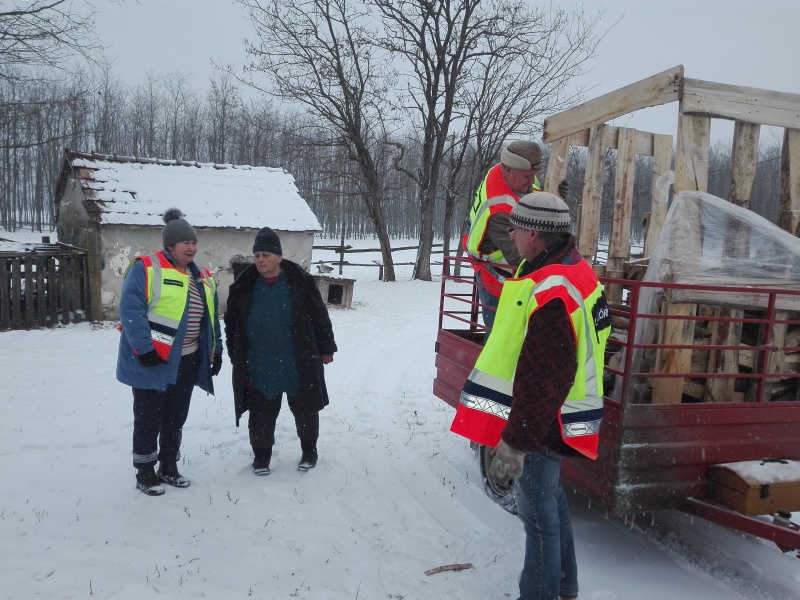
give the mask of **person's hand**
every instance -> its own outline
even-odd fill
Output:
[[[566,200],[569,192],[569,183],[565,178],[558,186],[558,192],[562,199]]]
[[[524,458],[526,453],[515,449],[501,439],[495,448],[492,453],[493,459],[490,466],[489,473],[492,478],[499,483],[506,486],[510,485],[512,479],[520,477],[522,473]]]
[[[221,370],[222,364],[222,354],[214,354],[212,359],[211,376],[217,376]]]
[[[146,353],[137,355],[137,359],[142,366],[149,367],[153,367],[157,366],[161,364],[166,364],[166,361],[164,360],[157,354],[156,350],[152,350]]]
[[[323,364],[327,365],[333,361],[333,355],[331,354],[322,354],[321,357]]]

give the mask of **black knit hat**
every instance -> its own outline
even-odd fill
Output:
[[[569,208],[563,200],[554,194],[547,192],[535,192],[524,196],[513,208],[509,218],[510,223],[517,227],[536,231],[559,232],[571,232],[571,221]]]
[[[253,247],[253,254],[260,252],[266,252],[282,256],[282,250],[279,236],[269,227],[264,227],[257,233]]]
[[[193,241],[197,242],[198,237],[193,227],[185,220],[182,212],[176,208],[171,208],[166,211],[163,216],[163,220],[166,224],[162,231],[162,239],[163,247],[167,248],[184,241]]]

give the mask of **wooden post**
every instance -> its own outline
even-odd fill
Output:
[[[24,264],[25,292],[25,316],[26,326],[30,328],[34,326],[35,316],[34,308],[35,297],[33,279],[33,258],[29,255],[25,257]]]
[[[343,225],[342,229],[342,233],[339,251],[339,269],[338,271],[339,275],[343,275],[343,270],[345,247],[345,229]]]
[[[21,283],[22,279],[21,272],[21,258],[11,258],[12,268],[12,287],[11,291],[12,313],[12,328],[19,328],[22,322],[21,301],[22,287]]]
[[[569,137],[565,137],[553,142],[550,149],[550,154],[548,162],[547,171],[543,185],[543,190],[558,195],[558,185],[567,177],[569,145]]]
[[[45,288],[47,257],[38,257],[36,261],[36,289],[37,293],[36,312],[36,323],[37,327],[44,327],[47,320],[47,305],[46,300],[47,296]]]
[[[607,265],[607,277],[624,278],[625,272],[625,264],[628,260],[630,255],[630,229],[633,199],[636,160],[637,138],[637,130],[628,128],[620,128],[619,133],[619,139],[617,147],[617,158],[613,209],[612,214],[612,227],[610,235]],[[618,285],[608,285],[605,290],[609,301],[622,304],[622,287]]]
[[[644,245],[644,257],[650,257],[659,239],[668,212],[669,196],[669,189],[673,179],[673,173],[671,168],[672,158],[673,140],[671,135],[653,134],[653,167],[651,191],[652,200],[650,217]]]
[[[780,210],[779,223],[780,227],[796,236],[800,233],[799,227],[800,223],[800,129],[787,129],[784,132],[781,161],[780,190]]]
[[[101,232],[99,224],[93,223],[87,230],[87,262],[89,286],[90,293],[88,299],[89,306],[92,322],[97,323],[103,321],[102,290]]]
[[[674,188],[676,192],[681,191],[707,191],[710,138],[710,118],[683,114],[682,102],[679,116]],[[657,365],[659,373],[689,373],[691,365],[691,349],[666,349],[661,351]],[[680,403],[684,385],[684,378],[674,377],[672,378],[655,378],[653,382],[653,403]],[[661,344],[689,345],[693,344],[694,320],[666,320]],[[684,251],[691,251],[691,245],[695,246],[696,256],[700,257],[700,236],[698,231],[686,231],[681,241],[681,246],[685,245]],[[665,308],[665,314],[693,317],[696,313],[696,304],[670,305]],[[698,219],[687,219],[687,221],[699,223]]]
[[[757,166],[760,126],[753,124],[736,121],[734,130],[728,198],[731,203],[752,210],[751,194]],[[735,229],[733,220],[728,220],[724,237],[725,250],[724,255],[735,259],[749,255],[749,241],[746,231]],[[709,350],[708,373],[735,374],[739,369],[739,349],[732,349],[723,351]],[[742,321],[730,322],[711,322],[712,345],[738,346],[741,342]],[[704,402],[729,402],[734,400],[734,392],[735,378],[711,378],[707,381]],[[744,310],[719,308],[715,310],[715,316],[743,319]]]
[[[708,188],[708,179],[710,136],[710,118],[684,114],[679,115],[674,187],[675,191],[699,191],[706,192]]]
[[[62,255],[59,259],[59,293],[61,300],[61,311],[62,313],[61,322],[65,325],[70,323],[69,281],[69,273],[68,260]]]
[[[579,220],[580,228],[578,232],[578,249],[582,256],[590,262],[594,262],[597,252],[600,216],[602,206],[603,176],[605,163],[606,139],[606,125],[596,125],[590,129],[584,187],[582,195],[581,212]]]
[[[9,289],[8,266],[11,262],[5,258],[0,260],[0,330],[10,329],[11,325],[10,320],[10,302]]]
[[[58,302],[59,286],[58,281],[59,275],[56,269],[54,258],[50,257],[47,261],[47,286],[48,308],[49,319],[48,326],[53,327],[58,324],[57,307]]]

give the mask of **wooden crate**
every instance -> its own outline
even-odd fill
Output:
[[[796,511],[800,510],[800,460],[766,460],[764,461],[746,461],[715,465],[709,468],[708,496],[713,499],[741,513],[749,516],[775,513],[779,510]]]

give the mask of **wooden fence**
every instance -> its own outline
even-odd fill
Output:
[[[346,254],[355,253],[381,253],[381,248],[353,248],[352,246],[342,243],[338,245],[317,245],[313,246],[313,250],[326,250],[335,252],[339,254],[339,261],[325,261],[321,260],[315,263],[321,273],[327,272],[323,265],[338,265],[339,276],[343,274],[343,266],[366,267],[377,267],[379,274],[379,280],[384,282],[384,266],[382,261],[378,260],[374,260],[368,263],[352,263],[344,259]],[[393,252],[407,250],[418,250],[419,246],[405,246],[390,249]],[[394,266],[411,265],[416,264],[413,262],[393,262]],[[443,254],[443,250],[432,250],[430,254]],[[441,248],[443,244],[432,244],[432,248]],[[431,264],[441,264],[441,262],[435,262]]]
[[[88,319],[90,298],[86,251],[64,244],[43,244],[16,243],[0,239],[0,330],[52,327],[58,324],[78,323]]]

